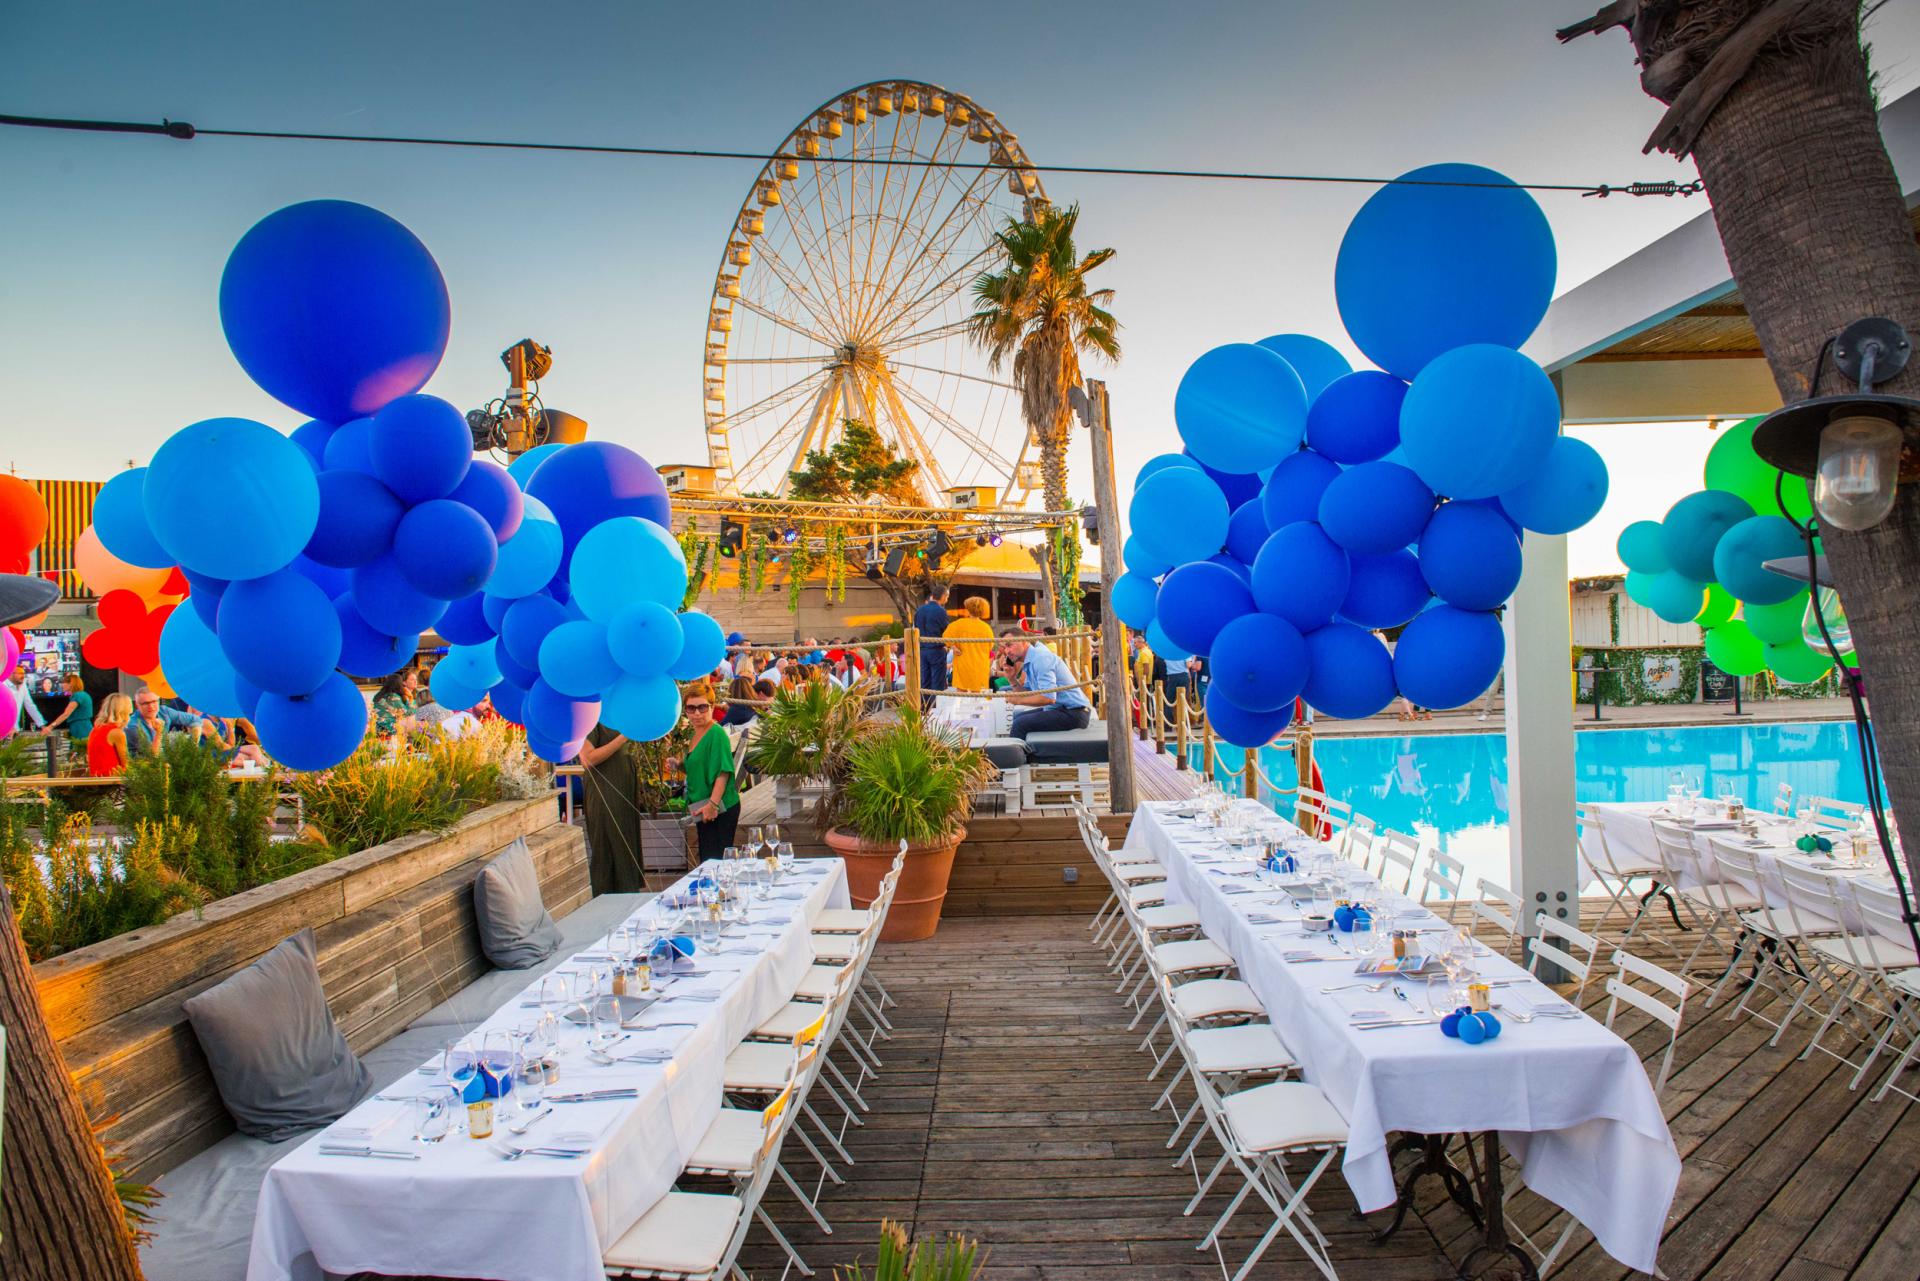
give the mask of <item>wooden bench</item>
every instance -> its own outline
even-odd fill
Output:
[[[443,832],[412,835],[211,904],[201,911],[40,962],[34,969],[47,1019],[92,1119],[109,1146],[127,1154],[134,1177],[151,1180],[234,1130],[183,1010],[183,1001],[221,981],[303,927],[315,929],[320,974],[336,1019],[356,1053],[378,1045],[491,968],[479,950],[470,886],[479,866],[518,837],[527,838],[549,910],[558,918],[590,897],[584,832],[556,822],[552,798],[496,803]]]

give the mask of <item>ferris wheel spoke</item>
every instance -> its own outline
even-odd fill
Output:
[[[805,310],[813,324],[823,330],[833,329],[837,318],[830,314],[826,302],[819,298],[800,281],[792,268],[763,236],[759,247],[759,258],[780,282],[789,296]]]
[[[864,310],[858,319],[862,333],[868,331],[873,320],[882,315],[904,289],[919,287],[920,283],[940,270],[950,252],[971,227],[983,207],[976,195],[980,182],[994,170],[980,169],[948,209],[940,224],[928,235],[920,260],[926,266],[917,274],[913,271],[904,272],[888,293],[876,306]],[[879,332],[884,333],[889,324],[879,325]],[[955,217],[964,213],[956,224]]]
[[[838,393],[842,375],[836,369],[814,390],[816,394],[796,407],[779,426],[757,445],[752,454],[734,470],[737,479],[757,479],[766,474],[766,466],[781,453],[785,442],[793,437],[797,426],[805,421],[806,432],[802,439],[803,446],[817,430],[824,405],[830,405]]]
[[[901,135],[906,113],[896,105],[893,130],[887,154],[890,158],[887,163],[870,167],[880,169],[880,189],[872,204],[873,234],[868,237],[866,257],[860,273],[855,279],[862,282],[872,282],[875,266],[874,254],[881,235],[881,228],[886,218],[889,193],[893,190],[896,171],[903,168],[891,159],[902,154]],[[904,171],[899,174],[902,189],[913,180],[911,171]],[[908,155],[914,154],[913,145],[910,141],[904,149]],[[917,117],[914,130],[916,138],[919,125]]]
[[[893,352],[966,334],[971,326],[971,318],[962,318],[944,323],[934,328],[885,342],[884,349],[890,359]]]
[[[820,343],[830,351],[838,346],[833,340],[825,335],[809,329],[755,301],[744,296],[734,301],[736,307],[748,310],[775,324]],[[822,359],[829,358],[823,355]]]
[[[940,493],[949,488],[949,482],[937,454],[930,446],[901,401],[894,380],[881,371],[876,377],[888,417],[893,422],[901,444],[916,460],[925,483],[923,487],[930,502],[937,502]]]
[[[1015,385],[995,379],[911,362],[890,359],[888,363],[897,368],[905,368],[919,370],[944,377],[950,377],[984,384],[1018,394],[1019,389]]]
[[[823,226],[818,233],[813,229],[809,207],[822,197],[823,185],[820,162],[816,159],[812,167],[813,190],[811,199],[797,198],[789,206],[786,201],[788,231],[798,241],[805,237],[802,258],[820,291],[831,297],[839,306],[841,313],[837,318],[840,329],[845,330],[850,320],[852,300],[850,286],[841,280],[835,268],[836,254],[816,252],[828,229],[824,226],[825,206],[821,205]],[[821,280],[816,261],[823,261],[827,270],[827,281]],[[803,197],[804,193],[795,192],[796,197]]]
[[[808,390],[808,384],[827,376],[833,371],[823,368],[766,396],[741,410],[721,417],[715,425],[731,431],[758,417],[787,403]]]
[[[929,182],[937,173],[941,176],[930,209],[937,209],[939,194],[946,186],[951,162],[958,155],[943,157],[942,151],[952,134],[944,125],[934,141],[930,163],[920,166],[917,178],[912,181],[913,191],[905,206],[894,215],[894,232],[878,277],[868,276],[869,288],[863,293],[857,319],[863,329],[881,289],[893,275],[893,263],[907,234]],[[917,158],[919,133],[924,117],[915,124],[912,152]],[[902,187],[903,193],[908,184],[904,181]]]
[[[726,363],[731,366],[747,365],[801,364],[799,363],[821,364],[831,358],[823,355],[804,355],[800,356],[728,357]]]
[[[915,298],[901,308],[873,340],[881,346],[890,348],[904,343],[905,339],[892,337],[897,333],[923,321],[953,295],[949,287],[964,279],[970,282],[998,251],[998,244],[990,243],[925,288]],[[964,328],[968,320],[959,322]]]
[[[956,419],[929,397],[903,380],[887,379],[887,385],[897,389],[942,425],[945,430],[977,456],[1004,474],[1011,475],[1012,462]]]

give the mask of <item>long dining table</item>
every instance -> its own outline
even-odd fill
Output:
[[[1257,847],[1235,847],[1183,802],[1149,802],[1136,810],[1123,849],[1156,859],[1167,869],[1167,902],[1194,905],[1206,934],[1230,954],[1309,1081],[1323,1089],[1349,1124],[1343,1175],[1363,1212],[1398,1204],[1389,1135],[1497,1134],[1530,1188],[1571,1213],[1622,1264],[1651,1274],[1681,1164],[1641,1058],[1622,1038],[1573,1007],[1506,957],[1476,943],[1472,969],[1491,986],[1502,1035],[1478,1045],[1443,1036],[1423,978],[1400,978],[1373,993],[1355,979],[1360,959],[1348,934],[1308,932],[1301,920],[1313,904],[1299,884],[1260,867]],[[1228,817],[1342,878],[1354,894],[1377,898],[1382,926],[1423,932],[1422,939],[1444,940],[1449,925],[1407,896],[1393,893],[1258,801],[1240,800]],[[1490,1229],[1501,1212],[1491,1205]]]
[[[505,1281],[603,1281],[602,1251],[668,1191],[722,1106],[723,1065],[733,1048],[788,1001],[812,961],[810,926],[822,910],[849,905],[845,866],[839,859],[805,859],[792,863],[715,945],[695,944],[690,971],[659,988],[659,999],[630,1020],[612,1063],[589,1058],[590,1027],[560,1020],[560,1076],[548,1096],[622,1090],[629,1096],[551,1103],[551,1111],[521,1136],[508,1135],[504,1120],[494,1134],[517,1144],[568,1143],[587,1150],[578,1157],[506,1159],[495,1145],[455,1131],[437,1142],[417,1142],[411,1133],[409,1096],[443,1082],[441,1055],[375,1095],[271,1166],[260,1191],[248,1270],[248,1281],[306,1281],[326,1273],[482,1277]],[[519,1028],[539,1012],[543,984],[536,980],[466,1033]],[[696,870],[624,921],[656,932],[674,924]],[[563,971],[605,962],[616,929],[560,966]],[[322,1149],[343,1146],[368,1148],[366,1156],[330,1154]]]

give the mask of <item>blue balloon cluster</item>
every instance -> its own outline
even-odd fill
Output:
[[[1592,519],[1607,496],[1607,470],[1592,447],[1560,434],[1557,396],[1545,372],[1518,350],[1546,313],[1555,273],[1553,236],[1532,197],[1498,174],[1470,166],[1442,165],[1409,173],[1369,199],[1346,232],[1335,273],[1338,301],[1350,338],[1383,368],[1354,371],[1330,345],[1305,335],[1285,335],[1212,349],[1193,363],[1179,385],[1174,411],[1185,452],[1151,459],[1137,478],[1113,609],[1167,658],[1206,655],[1214,671],[1207,711],[1217,735],[1233,745],[1261,746],[1287,726],[1296,697],[1329,715],[1363,718],[1402,695],[1426,707],[1459,707],[1496,680],[1505,653],[1498,613],[1520,581],[1522,531],[1563,535]],[[1392,651],[1375,631],[1402,628]]]

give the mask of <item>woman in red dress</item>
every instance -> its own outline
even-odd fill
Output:
[[[124,771],[129,759],[125,727],[131,715],[133,705],[127,695],[115,692],[104,698],[87,740],[88,774],[94,777],[114,776]]]

